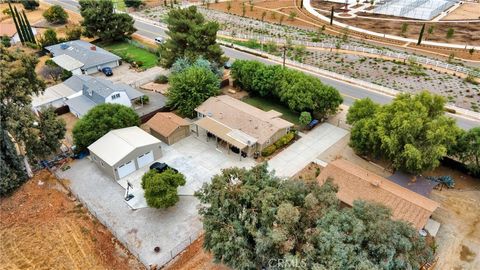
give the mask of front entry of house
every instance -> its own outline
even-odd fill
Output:
[[[154,158],[153,151],[150,151],[146,153],[139,156],[138,155],[137,162],[139,168],[140,168],[154,161]]]
[[[135,171],[136,169],[134,160],[132,160],[128,162],[119,166],[117,170],[119,178],[120,179]]]

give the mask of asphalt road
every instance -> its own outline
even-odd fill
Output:
[[[344,104],[351,105],[356,99],[360,99],[368,97],[377,103],[384,104],[388,103],[392,100],[391,96],[386,95],[361,87],[356,86],[352,84],[319,75],[305,70],[300,70],[304,72],[319,78],[323,83],[335,87],[341,94],[344,100]],[[142,36],[153,39],[159,36],[166,36],[165,29],[142,21],[137,20],[134,25],[137,29],[136,33]],[[279,64],[279,63],[260,57],[246,53],[230,48],[222,46],[225,54],[228,58],[247,60],[256,60],[268,64]],[[454,118],[455,118],[459,127],[467,130],[474,127],[480,126],[480,121],[477,121],[457,115],[449,114]],[[43,2],[60,5],[69,10],[78,13],[78,3],[74,0],[43,0]]]

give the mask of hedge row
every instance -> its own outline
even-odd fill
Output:
[[[274,97],[294,111],[299,112],[308,111],[324,116],[335,113],[338,107],[343,101],[342,97],[336,89],[330,86],[325,85],[317,78],[292,69],[284,68],[278,65],[266,65],[257,61],[242,60],[238,60],[233,63],[231,71],[232,76],[236,85],[246,91],[257,95]]]
[[[290,143],[295,137],[295,132],[289,132],[283,136],[273,144],[263,149],[261,154],[265,157],[272,155],[276,150],[281,148]]]

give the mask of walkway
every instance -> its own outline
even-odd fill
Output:
[[[323,123],[305,135],[300,139],[272,158],[268,163],[270,169],[275,170],[276,174],[281,177],[291,177],[301,170],[311,162],[317,159],[319,155],[345,136],[348,135],[348,131],[328,123]]]

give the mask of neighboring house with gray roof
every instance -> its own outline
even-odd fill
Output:
[[[77,117],[81,117],[96,105],[104,103],[116,103],[131,107],[133,102],[144,94],[124,83],[117,83],[115,84],[108,80],[100,78],[84,75],[74,75],[64,82],[48,88],[42,94],[32,96],[32,109],[37,113],[41,108],[50,106],[57,108],[67,105],[72,113]]]
[[[76,94],[67,98],[65,104],[69,106],[70,112],[76,116],[81,117],[89,111],[90,109],[99,104],[106,103],[113,103],[120,104],[131,107],[133,101],[144,95],[137,90],[123,83],[119,83],[115,84],[108,80],[100,78],[82,75],[74,75],[75,79],[67,83],[74,89],[81,89]]]
[[[120,57],[86,41],[80,40],[74,40],[46,47],[45,49],[49,51],[53,56],[52,60],[61,67],[77,75],[84,74],[92,74],[98,72],[101,68],[106,67],[114,68],[120,65]]]

